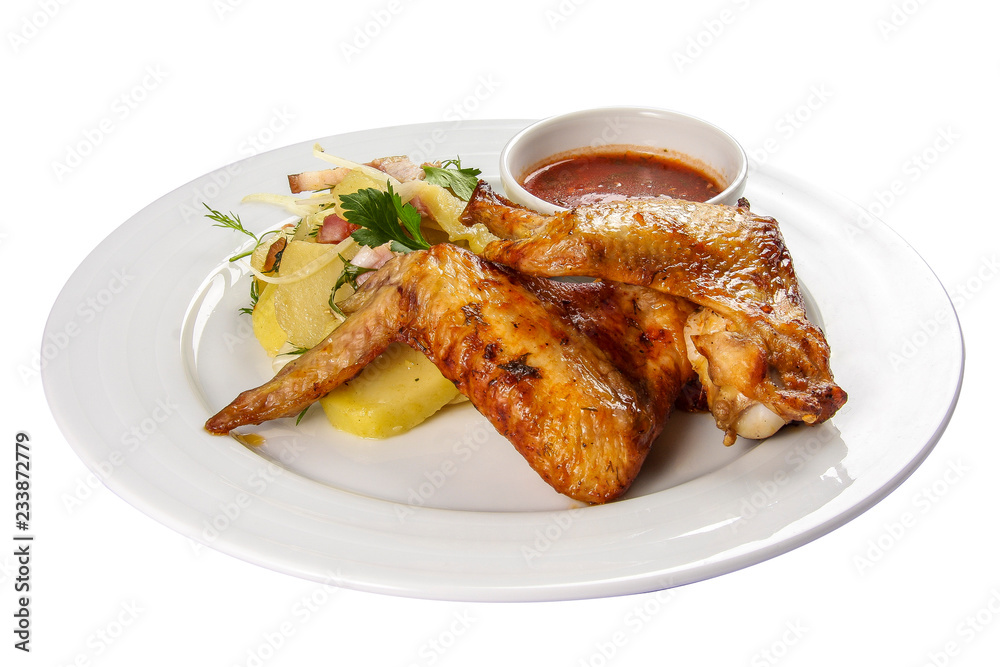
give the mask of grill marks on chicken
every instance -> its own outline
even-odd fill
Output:
[[[710,311],[687,327],[692,356],[708,394],[709,406],[729,445],[735,440],[739,424],[751,404],[761,403],[785,422],[819,423],[831,417],[846,400],[846,393],[834,382],[829,363],[830,351],[822,331],[808,321],[790,257],[775,219],[752,214],[748,207],[732,207],[663,199],[622,201],[583,206],[550,216],[524,209],[493,193],[481,180],[462,218],[467,224],[482,223],[503,239],[489,244],[482,253],[486,258],[529,274],[547,276],[587,276],[649,288],[688,299]]]
[[[571,284],[518,274],[451,245],[444,244],[393,258],[370,277],[343,308],[352,315],[324,341],[287,366],[268,383],[244,392],[206,423],[206,429],[219,435],[241,426],[294,415],[338,385],[352,378],[392,342],[402,342],[424,353],[522,454],[535,471],[559,492],[584,502],[599,503],[619,497],[630,486],[682,387],[694,375],[686,356],[682,327],[694,308],[685,301],[647,290],[607,283]]]
[[[424,353],[555,490],[591,504],[616,499],[627,490],[674,406],[703,410],[705,401],[730,445],[738,435],[765,438],[786,422],[820,423],[831,416],[846,402],[846,393],[834,382],[829,363],[830,351],[822,332],[808,321],[792,262],[775,220],[750,213],[749,206],[727,207],[672,200],[636,200],[589,205],[549,217],[512,204],[480,182],[463,216],[466,224],[482,223],[502,239],[487,245],[482,258],[447,243],[390,259],[341,307],[352,315],[325,340],[259,387],[244,392],[205,424],[208,431],[221,435],[237,427],[295,415],[337,386],[353,378],[393,342],[402,342]],[[559,276],[590,276],[597,282],[567,283],[548,279]]]

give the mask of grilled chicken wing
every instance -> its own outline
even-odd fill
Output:
[[[516,447],[538,474],[558,491],[579,500],[597,504],[620,496],[632,482],[684,383],[694,374],[684,352],[683,325],[694,309],[688,302],[651,291],[606,283],[568,284],[518,274],[451,245],[444,244],[393,258],[370,277],[344,306],[350,317],[324,341],[294,361],[263,386],[246,391],[206,423],[206,430],[221,435],[239,426],[293,415],[357,373],[395,340],[422,351]]]
[[[688,299],[706,309],[688,323],[689,355],[706,389],[709,406],[729,445],[739,433],[760,438],[789,420],[816,424],[829,418],[846,400],[846,393],[834,382],[829,363],[830,350],[822,332],[808,321],[790,257],[775,219],[752,214],[747,207],[732,207],[666,199],[633,200],[587,205],[550,216],[522,208],[493,193],[481,180],[462,217],[466,224],[482,223],[503,239],[487,245],[483,256],[526,273],[545,276],[588,276],[646,287]],[[764,427],[748,424],[763,415]]]

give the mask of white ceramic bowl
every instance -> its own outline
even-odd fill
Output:
[[[507,197],[517,203],[544,213],[552,213],[566,209],[532,195],[521,184],[523,178],[553,155],[585,148],[613,145],[638,146],[663,151],[715,176],[725,187],[710,203],[735,205],[745,189],[749,169],[747,156],[740,144],[729,134],[717,126],[692,116],[662,109],[637,107],[609,107],[574,112],[551,117],[532,124],[514,136],[503,149],[500,156],[500,178]]]

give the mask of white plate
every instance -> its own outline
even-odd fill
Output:
[[[242,241],[203,218],[201,202],[239,213],[246,227],[260,232],[286,217],[274,207],[238,203],[247,192],[286,192],[285,174],[321,167],[310,155],[311,142],[258,155],[204,176],[150,204],[110,235],[73,274],[52,308],[44,339],[44,386],[53,414],[70,444],[111,490],[147,514],[194,540],[254,563],[312,580],[397,595],[464,600],[552,600],[627,594],[688,583],[757,563],[821,536],[872,506],[910,474],[938,440],[952,413],[964,370],[961,333],[951,303],[934,275],[904,240],[845,200],[764,167],[752,175],[746,193],[756,211],[778,217],[815,317],[826,328],[836,378],[851,398],[833,420],[817,428],[789,428],[759,445],[741,440],[729,449],[707,415],[675,415],[626,499],[603,506],[581,507],[548,488],[511,447],[468,405],[449,408],[412,432],[385,442],[365,442],[331,430],[318,409],[297,428],[286,421],[260,427],[268,443],[257,452],[201,430],[205,419],[239,393],[271,376],[269,361],[250,334],[249,319],[235,312],[247,302],[248,277],[225,260]],[[526,121],[489,121],[395,127],[318,139],[329,152],[358,160],[404,153],[427,158],[460,157],[496,184],[498,151]]]

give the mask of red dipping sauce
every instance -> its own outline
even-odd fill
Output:
[[[597,149],[584,149],[560,154],[529,170],[522,183],[526,190],[536,197],[565,208],[608,201],[664,196],[691,201],[704,202],[720,193],[722,189],[718,181],[704,171],[672,155],[654,153],[622,147],[608,146]]]

